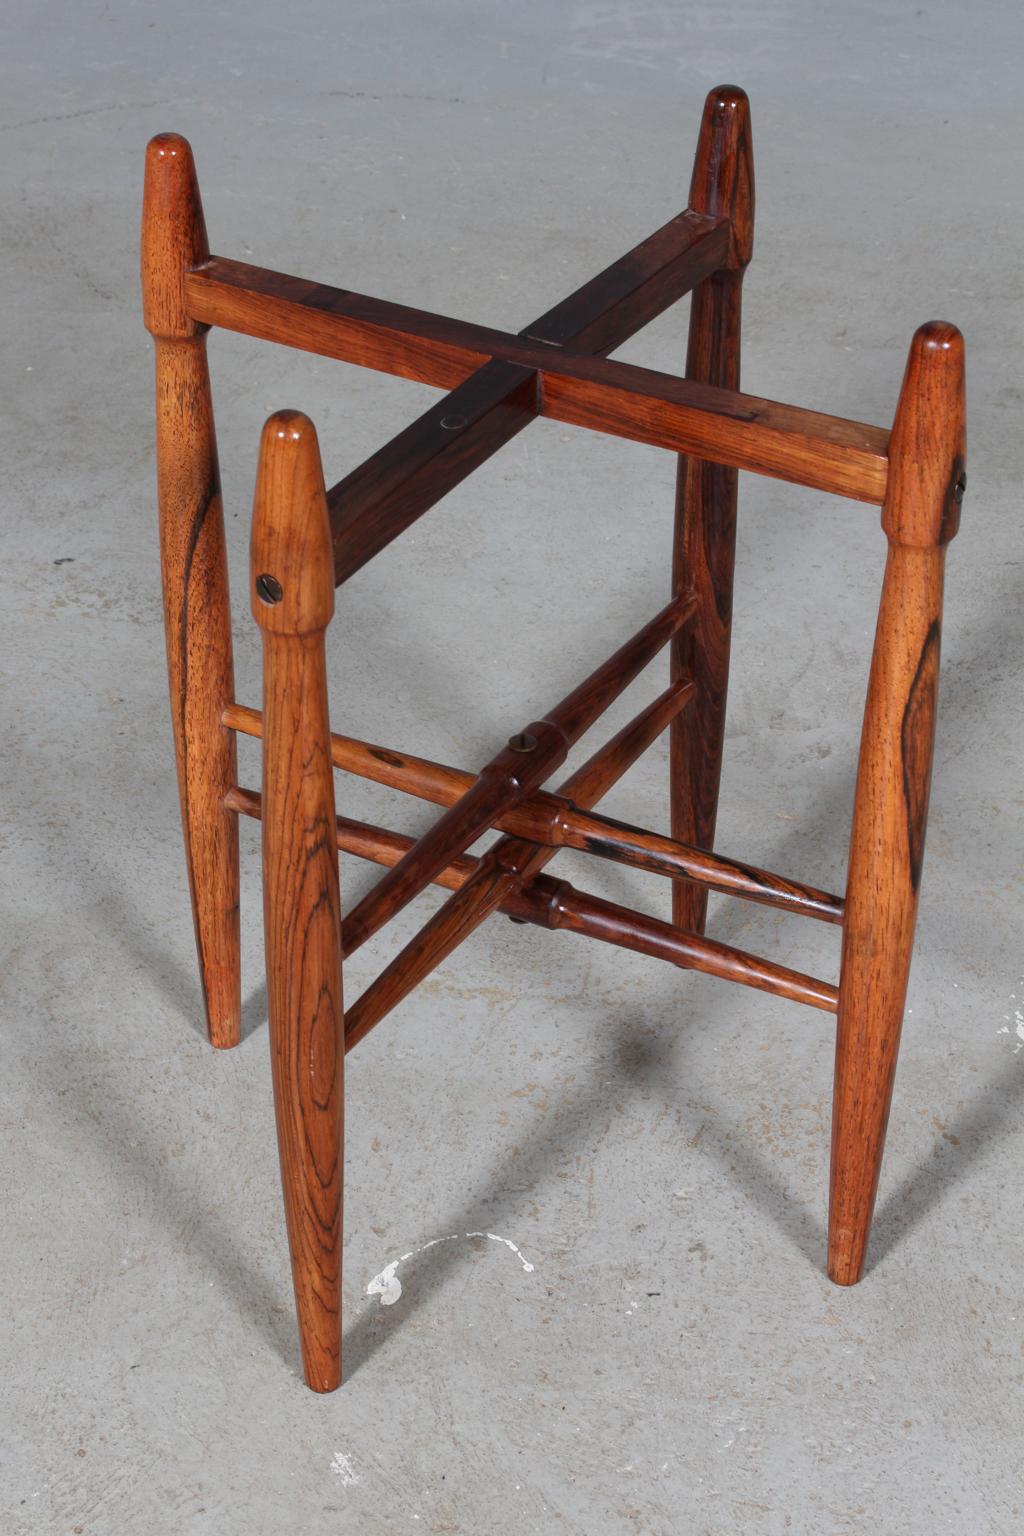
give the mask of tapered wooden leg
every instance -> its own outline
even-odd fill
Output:
[[[863,1272],[892,1093],[911,957],[923,855],[936,715],[945,546],[956,532],[964,483],[964,385],[962,337],[954,327],[933,321],[914,336],[891,439],[889,485],[881,519],[889,544],[865,709],[853,818],[840,981],[833,1117],[828,1266],[831,1279],[843,1285],[857,1283]]]
[[[155,342],[157,459],[163,597],[171,705],[186,856],[209,1038],[217,1048],[237,1044],[240,1028],[239,868],[237,820],[224,806],[224,796],[237,779],[234,733],[222,726],[222,711],[234,696],[230,611],[221,494],[203,327],[190,319],[183,303],[182,274],[208,255],[204,221],[190,148],[180,136],[162,135],[152,140],[147,151],[142,238],[142,274],[145,320]]]
[[[252,533],[252,607],[264,638],[263,840],[265,939],[274,1094],[284,1199],[306,1382],[316,1391],[331,1391],[340,1384],[340,1337],[343,1097],[343,1020],[339,886],[324,637],[334,606],[333,555],[317,440],[311,422],[297,413],[281,412],[269,419],[262,437]]]
[[[737,470],[682,454],[678,462],[673,567],[673,592],[693,588],[702,602],[695,624],[673,643],[672,677],[691,676],[698,687],[689,715],[672,723],[670,739],[672,836],[710,850],[714,837],[721,767],[729,661],[736,520]],[[727,267],[697,287],[692,297],[686,375],[690,380],[739,389],[741,293],[742,277],[752,251],[754,200],[753,166],[748,98],[739,87],[723,86],[711,92],[706,100],[691,185],[690,205],[696,212],[730,216],[733,225]],[[706,919],[707,892],[681,880],[673,885],[673,920],[681,926],[702,933]]]

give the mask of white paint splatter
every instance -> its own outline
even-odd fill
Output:
[[[402,1287],[396,1273],[399,1265],[413,1256],[414,1250],[403,1255],[391,1263],[368,1283],[366,1290],[367,1296],[380,1295],[382,1305],[390,1306],[398,1301],[402,1293]]]
[[[348,1455],[341,1451],[336,1451],[330,1464],[330,1469],[340,1480],[343,1486],[353,1486],[358,1484],[360,1480],[353,1467],[351,1459]]]
[[[465,1235],[470,1238],[480,1237],[503,1244],[513,1252],[519,1259],[525,1273],[533,1273],[535,1266],[525,1258],[515,1243],[508,1238],[488,1232],[470,1232]]]
[[[397,1274],[398,1267],[416,1255],[442,1243],[452,1242],[461,1238],[484,1238],[502,1244],[511,1250],[519,1259],[525,1273],[533,1273],[535,1266],[525,1258],[513,1240],[490,1232],[475,1231],[462,1234],[456,1233],[434,1239],[424,1244],[420,1248],[409,1251],[390,1263],[368,1283],[366,1290],[368,1296],[379,1295],[383,1306],[392,1306],[401,1298],[402,1286]]]
[[[1015,1054],[1024,1048],[1024,1008],[1018,1006],[1013,1008],[1013,1018],[1008,1014],[1004,1016],[1005,1023],[996,1033],[1010,1035],[1010,1022],[1014,1024],[1014,1033],[1016,1037]],[[1016,994],[1010,994],[1010,1003],[1016,1003]]]

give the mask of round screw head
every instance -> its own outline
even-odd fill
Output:
[[[440,424],[443,429],[453,431],[459,430],[463,428],[467,425],[467,419],[464,415],[456,414],[450,414],[441,418]]]
[[[965,493],[967,481],[966,473],[962,471],[954,486],[954,498],[957,503],[961,503]]]
[[[268,573],[263,573],[256,577],[255,590],[260,600],[270,605],[275,605],[283,599],[283,589],[279,581],[272,575]]]
[[[510,738],[508,744],[509,748],[515,752],[526,753],[533,751],[537,745],[537,740],[533,735],[527,732],[520,732]]]

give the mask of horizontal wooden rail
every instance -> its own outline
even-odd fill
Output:
[[[569,884],[540,874],[526,887],[507,896],[498,907],[505,915],[552,929],[568,930],[670,961],[683,968],[698,970],[835,1013],[839,991],[832,985],[729,946],[677,929],[672,925],[577,890]],[[337,817],[337,843],[340,850],[380,864],[394,867],[415,845],[415,840],[402,834],[348,818]],[[477,871],[481,860],[464,854],[436,876],[433,883],[452,891],[459,891]],[[259,793],[237,787],[229,792],[225,804],[234,811],[259,819],[263,811]],[[346,1036],[347,1048],[358,1041]]]
[[[877,505],[884,499],[888,466],[887,430],[597,357],[584,356],[536,341],[222,258],[213,258],[185,275],[184,290],[188,313],[195,320],[448,389],[455,388],[492,358],[536,371],[541,378],[541,415]]]
[[[346,580],[533,420],[542,409],[541,382],[536,369],[492,359],[328,491],[337,584]],[[551,346],[567,346],[599,356],[611,351],[722,265],[728,250],[729,222],[685,211],[519,333]]]
[[[701,214],[688,208],[521,331],[522,336],[598,356],[610,353],[702,281],[722,268],[729,254],[730,220]]]
[[[416,838],[395,831],[339,815],[336,819],[336,839],[339,850],[387,867],[394,867],[415,845]],[[433,878],[432,884],[453,891],[459,889],[475,870],[478,860],[474,855],[461,855]],[[227,809],[257,820],[262,820],[262,796],[260,792],[242,787],[232,787],[223,801]]]
[[[673,878],[682,878],[720,892],[840,925],[844,908],[842,898],[775,874],[584,809],[562,796],[539,790],[503,813],[493,824],[498,830],[549,846],[568,847]],[[474,774],[351,738],[332,735],[332,759],[338,768],[440,805],[452,806],[477,782]],[[223,723],[250,736],[262,736],[261,712],[232,703],[224,712]],[[665,706],[665,724],[693,697],[693,684],[685,681],[671,686],[655,703]]]
[[[596,813],[575,809],[565,819],[564,834],[558,838],[558,844],[666,876],[684,879],[712,890],[834,924],[842,924],[844,905],[840,897],[749,864],[719,855]]]
[[[566,929],[676,964],[835,1013],[838,1007],[838,989],[832,985],[717,941],[682,930],[672,924],[625,908],[570,887],[558,890],[563,883],[541,876],[534,882],[530,893],[550,896],[547,927]]]
[[[490,360],[330,489],[327,496],[334,544],[335,582],[343,583],[536,418],[542,405],[538,372],[510,362]]]
[[[452,806],[476,781],[476,775],[425,759],[337,734],[331,734],[332,761],[336,767],[439,805]],[[620,731],[614,740],[631,753],[634,740],[642,740],[644,750],[657,738],[692,696],[692,684],[678,683],[670,686]],[[222,713],[223,724],[251,737],[261,738],[263,734],[262,713],[258,710],[232,702]],[[561,805],[561,798],[542,792],[523,803],[549,799]],[[595,755],[603,765],[606,749],[604,745]],[[504,817],[495,824],[504,831]],[[588,764],[579,770],[582,775]]]

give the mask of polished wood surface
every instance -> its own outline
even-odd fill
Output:
[[[263,635],[264,688],[263,805],[264,916],[271,1054],[282,1183],[306,1382],[316,1391],[330,1391],[340,1383],[341,1227],[343,1114],[343,1022],[338,865],[323,635],[334,609],[333,556],[319,453],[312,423],[296,412],[279,412],[264,427],[254,504],[251,552],[251,605]]]
[[[863,1272],[895,1075],[919,895],[935,731],[946,545],[957,530],[964,484],[965,412],[963,340],[955,327],[937,321],[921,327],[913,338],[893,430],[892,477],[881,520],[889,543],[865,708],[851,838],[841,970],[834,1093],[828,1272],[838,1284],[855,1284]]]
[[[644,708],[585,761],[573,776],[580,798],[597,798],[633,764],[664,731],[679,700],[680,690],[672,688]],[[392,867],[414,847],[415,840],[397,833],[340,816],[336,818],[339,848]],[[478,860],[471,855],[461,855],[435,877],[434,883],[453,890],[458,889],[476,868]],[[260,795],[233,786],[225,800],[230,809],[258,818],[262,814]],[[233,707],[259,724],[258,735],[263,730],[260,713]],[[472,775],[462,776],[471,783]]]
[[[188,878],[209,1039],[219,1049],[239,1043],[241,1009],[238,823],[224,808],[224,795],[237,778],[235,736],[222,723],[222,711],[234,696],[231,624],[221,491],[206,354],[206,328],[188,314],[182,294],[185,271],[208,257],[206,230],[191,150],[181,137],[167,133],[151,140],[146,155],[141,252],[144,319],[154,341],[156,384],[156,446],[162,586],[169,687]]]
[[[327,500],[333,529],[336,582],[343,583],[538,416],[541,388],[537,371],[513,363],[491,360],[330,489]]]
[[[570,847],[621,863],[692,882],[714,890],[836,924],[843,922],[842,898],[748,864],[680,843],[674,839],[583,809],[565,796],[539,790],[501,812],[492,823],[496,829],[553,847]],[[476,775],[404,753],[336,734],[331,737],[333,762],[337,767],[445,807],[456,804],[477,782]],[[694,685],[683,682],[671,685],[654,704],[667,725],[693,700]],[[246,735],[262,736],[261,712],[233,703],[224,713],[225,723]]]
[[[836,1012],[838,993],[834,986],[736,948],[677,928],[674,924],[630,911],[607,900],[568,888],[552,901],[553,915],[547,926],[563,928],[676,964],[682,968],[696,970],[827,1011]]]
[[[740,392],[741,285],[753,244],[754,182],[749,102],[739,87],[719,86],[705,101],[687,209],[515,335],[209,254],[191,152],[183,139],[161,134],[148,149],[142,256],[145,319],[156,343],[158,483],[168,664],[187,857],[211,1040],[234,1044],[239,1022],[237,816],[262,820],[270,1038],[283,1188],[306,1381],[319,1392],[339,1384],[343,1057],[492,913],[581,935],[837,1014],[828,1265],[833,1280],[850,1285],[862,1275],[891,1099],[917,910],[935,729],[945,547],[956,532],[964,486],[963,342],[955,327],[933,321],[914,336],[892,431]],[[520,730],[476,774],[329,731],[324,645],[337,583],[344,582],[538,416],[659,447],[679,456],[669,605],[555,707]],[[880,506],[889,545],[864,715],[845,897],[714,851],[732,620],[739,469]],[[234,703],[227,571],[204,334],[211,325],[436,386],[450,393],[326,492],[312,423],[281,411],[263,429],[253,520],[251,602],[264,639],[263,710]],[[835,924],[843,931],[838,986],[704,936],[710,890]],[[669,878],[673,921],[630,910],[543,873],[560,848],[571,848]],[[596,803],[666,728],[670,730],[670,835],[601,814]],[[333,766],[439,805],[443,814],[420,839],[336,814]],[[342,961],[432,882],[450,897],[344,1012]],[[670,684],[552,792],[543,786],[585,731],[664,645],[670,647]],[[685,379],[610,359],[609,354],[683,294],[692,292]],[[338,850],[378,863],[385,872],[342,923],[338,885]],[[235,733],[263,738],[263,791],[237,786]],[[491,828],[502,834],[480,857],[468,849]]]
[[[882,429],[603,358],[584,356],[513,335],[213,256],[185,279],[188,309],[196,320],[451,390],[492,357],[536,370],[542,383],[541,415],[678,452],[698,454],[729,465],[879,505],[884,497],[887,472],[888,433]]]
[[[338,814],[335,819],[338,850],[392,868],[415,846],[415,839],[405,834]],[[435,876],[432,884],[451,890],[457,890],[475,870],[478,860],[474,855],[462,855]],[[262,796],[260,792],[238,786],[230,789],[224,800],[229,809],[239,814],[258,820],[262,820]]]
[[[494,824],[503,813],[519,803],[561,764],[577,741],[693,615],[693,599],[686,594],[676,598],[542,718],[531,723],[496,754],[446,814],[421,837],[415,848],[370,891],[345,919],[344,952],[347,957],[431,882],[436,874]]]
[[[670,741],[670,800],[672,833],[676,839],[709,850],[713,847],[722,760],[730,650],[738,475],[732,466],[684,454],[678,463],[672,581],[674,590],[694,590],[701,600],[696,623],[673,643],[673,675],[693,678],[698,693],[694,708],[673,726]],[[736,392],[740,384],[741,281],[753,251],[754,179],[749,103],[744,91],[732,86],[712,91],[706,100],[691,184],[690,205],[708,215],[728,216],[732,234],[727,261],[695,291],[691,305],[686,378]],[[673,922],[698,934],[705,930],[707,890],[678,881],[673,888]]]
[[[727,218],[691,206],[525,328],[522,335],[545,343],[603,356],[613,351],[719,268],[726,258],[731,232]]]
[[[335,543],[336,582],[346,580],[539,414],[543,405],[539,372],[515,363],[491,360],[327,492]],[[533,340],[601,355],[614,349],[701,280],[724,259],[729,237],[728,222],[686,211],[520,332]]]
[[[495,908],[520,891],[527,877],[539,872],[557,850],[536,848],[526,840],[505,837],[489,850],[488,863],[478,859],[469,871],[469,878],[455,887],[461,899],[455,908],[445,907],[359,999],[346,1026],[346,1040],[350,1046],[368,1033],[403,996]],[[572,793],[577,803],[588,806],[595,804],[661,734],[672,715],[658,698],[596,750],[567,780],[562,791]],[[503,879],[503,869],[513,878]]]
[[[839,993],[837,987],[730,946],[680,931],[673,925],[578,890],[569,883],[539,875],[523,887],[503,894],[496,908],[507,916],[551,929],[563,929],[713,975],[835,1013]],[[415,839],[388,829],[340,816],[336,818],[336,839],[339,850],[391,867],[415,847]],[[438,874],[432,883],[452,891],[460,891],[479,869],[480,858],[463,854]],[[254,791],[237,788],[230,790],[226,804],[239,813],[259,820],[262,816],[262,797]],[[359,1029],[357,1024],[346,1030],[346,1051],[366,1035],[368,1029]]]

